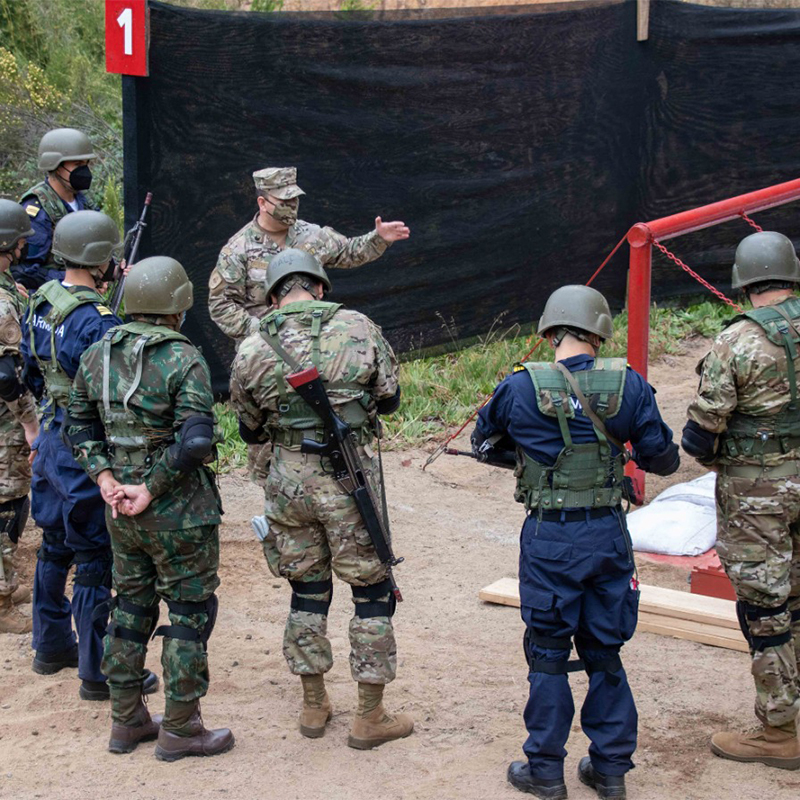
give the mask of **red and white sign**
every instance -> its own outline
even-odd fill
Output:
[[[147,0],[105,0],[106,70],[111,73],[139,76],[147,76],[149,72],[148,58],[149,36],[149,12]]]

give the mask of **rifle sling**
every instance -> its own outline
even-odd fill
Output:
[[[577,382],[569,370],[560,362],[556,362],[557,368],[561,371],[582,407],[585,414],[589,417],[596,429],[620,450],[626,461],[630,458],[624,444],[611,434],[608,431],[604,423],[591,407],[590,403],[580,388]]]
[[[276,353],[279,357],[291,367],[294,371],[298,372],[304,370],[303,366],[286,351],[282,346],[278,338],[272,335],[265,330],[261,330],[260,334],[264,340]]]

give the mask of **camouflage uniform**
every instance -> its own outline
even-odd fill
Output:
[[[112,518],[110,507],[105,510],[114,555],[113,580],[116,593],[112,618],[104,644],[103,672],[109,677],[114,722],[126,724],[135,708],[133,699],[139,696],[148,638],[157,623],[159,598],[167,602],[171,624],[156,631],[164,635],[162,657],[167,705],[162,728],[181,734],[183,722],[175,724],[173,708],[204,697],[208,688],[207,642],[216,612],[215,590],[218,584],[220,501],[212,472],[204,466],[188,472],[177,469],[168,445],[180,441],[182,425],[193,416],[213,417],[213,402],[209,369],[201,354],[185,337],[167,327],[147,322],[132,322],[115,328],[86,351],[75,379],[69,406],[69,434],[77,460],[93,479],[108,468],[122,484],[145,484],[155,499],[146,510],[137,516]]]
[[[0,516],[15,513],[10,507],[3,508],[7,503],[27,496],[31,482],[31,468],[28,461],[30,452],[22,425],[36,422],[34,398],[27,392],[11,402],[0,400]],[[22,336],[20,322],[24,312],[25,301],[8,271],[0,274],[0,357],[9,355],[18,358],[20,354],[19,348]],[[17,546],[3,530],[0,534],[0,595],[9,596],[17,589],[18,582],[13,560]]]
[[[769,336],[761,325],[746,316],[739,316],[718,336],[709,354],[697,365],[701,383],[688,411],[689,419],[705,431],[718,436],[717,456],[711,463],[719,467],[716,491],[718,523],[717,551],[736,592],[742,629],[751,646],[753,675],[756,686],[756,715],[765,726],[793,730],[800,705],[799,659],[800,655],[800,436],[775,434],[780,414],[792,413],[793,401],[789,369],[800,370],[800,356],[789,360],[777,323]],[[800,323],[800,300],[793,297],[776,306]]]
[[[285,249],[296,248],[311,252],[325,267],[352,268],[361,266],[380,257],[390,245],[374,231],[358,237],[349,238],[328,227],[322,227],[299,219],[289,227],[283,247],[279,247],[259,224],[257,216],[231,238],[222,250],[209,280],[209,311],[212,319],[226,335],[240,343],[246,336],[258,330],[259,322],[271,309],[264,287],[266,270],[273,257]],[[256,188],[282,195],[281,187],[294,186],[297,192],[302,193],[296,185],[296,168],[260,170],[254,174]],[[269,448],[251,445],[248,449],[249,466],[254,479],[263,487],[269,464]]]
[[[291,672],[300,676],[325,674],[332,666],[331,647],[326,635],[328,607],[332,596],[332,572],[352,586],[356,607],[349,629],[351,648],[350,662],[353,679],[364,684],[387,684],[396,674],[396,647],[390,614],[375,616],[367,608],[390,603],[386,568],[379,560],[353,500],[345,494],[318,456],[299,452],[302,438],[322,438],[321,422],[285,381],[290,370],[264,338],[277,336],[283,348],[301,364],[315,363],[324,379],[334,410],[358,432],[364,462],[371,470],[369,477],[377,491],[378,465],[371,446],[377,402],[395,396],[398,388],[396,358],[377,327],[363,315],[327,302],[292,302],[266,316],[261,329],[242,342],[232,368],[231,402],[243,425],[270,438],[274,452],[265,490],[269,531],[262,544],[270,572],[290,580],[294,593],[285,631],[283,650]],[[379,593],[357,588],[377,586]]]

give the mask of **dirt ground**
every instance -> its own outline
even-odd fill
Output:
[[[240,473],[223,478],[224,514],[219,619],[210,643],[211,689],[202,706],[208,726],[230,725],[238,740],[232,753],[213,759],[189,759],[169,765],[156,761],[149,743],[130,755],[114,756],[105,751],[110,725],[108,704],[81,702],[75,670],[44,677],[31,672],[30,636],[0,636],[0,798],[66,800],[98,797],[172,799],[276,797],[285,800],[412,800],[472,800],[520,796],[504,781],[508,761],[519,758],[525,734],[521,716],[527,695],[526,667],[521,653],[523,628],[517,609],[481,604],[477,590],[501,577],[515,575],[522,508],[512,501],[512,475],[462,458],[442,457],[423,473],[424,451],[408,450],[387,455],[388,486],[397,553],[407,559],[395,573],[406,598],[395,617],[399,652],[398,680],[387,689],[387,706],[413,714],[417,727],[412,737],[368,753],[350,750],[345,743],[356,699],[347,661],[347,623],[351,606],[349,590],[337,585],[328,627],[337,659],[328,681],[336,713],[323,740],[306,740],[297,732],[300,682],[288,673],[281,652],[282,629],[288,608],[289,586],[270,576],[248,521],[263,508],[261,493]],[[747,655],[639,632],[622,652],[641,713],[639,747],[628,783],[631,800],[796,799],[800,790],[800,774],[720,760],[709,753],[708,740],[713,731],[752,724],[752,691]],[[694,341],[683,356],[667,358],[652,367],[650,377],[668,423],[679,433],[696,379],[692,369],[704,345]],[[568,746],[566,780],[572,798],[596,796],[576,780],[576,764],[588,747],[576,718]],[[687,589],[685,570],[640,560],[641,578],[652,583]],[[35,529],[30,529],[20,550],[23,573],[30,579],[38,542]],[[585,675],[570,676],[579,708],[585,691]],[[695,464],[686,462],[676,478],[684,481],[701,473]],[[148,656],[148,666],[160,673],[157,644]],[[164,708],[161,691],[150,700],[151,711]],[[649,481],[650,497],[667,484],[659,479]]]

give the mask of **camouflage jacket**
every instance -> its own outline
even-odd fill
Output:
[[[257,223],[257,216],[232,237],[222,250],[209,280],[209,315],[225,334],[238,341],[257,330],[259,322],[270,310],[265,291],[266,270],[272,258],[283,250],[270,239],[268,233]],[[298,220],[287,232],[285,248],[299,248],[314,254],[323,265],[338,268],[354,268],[374,260],[385,252],[389,244],[374,231],[358,237],[348,238],[330,228]]]
[[[111,469],[119,482],[138,484],[143,482],[154,497],[150,507],[135,518],[121,517],[114,521],[115,527],[130,526],[146,530],[180,529],[219,523],[221,508],[213,473],[206,466],[187,473],[175,468],[167,446],[179,440],[181,424],[194,415],[213,416],[213,400],[209,368],[201,353],[184,337],[168,328],[143,322],[132,322],[111,329],[104,338],[87,349],[75,378],[69,402],[67,433],[73,443],[73,451],[76,459],[94,481],[104,469]],[[107,391],[107,404],[104,398],[104,364],[105,348],[109,348]]]
[[[20,345],[22,339],[21,322],[25,307],[25,299],[18,289],[10,273],[6,271],[0,274],[0,356],[10,355],[21,364]],[[12,425],[16,422],[22,424],[34,423],[36,419],[35,402],[31,394],[27,391],[17,399],[9,402],[0,400],[0,426]]]
[[[260,324],[266,329],[271,320],[276,323],[281,346],[301,365],[312,366],[312,311],[326,306],[333,311],[332,316],[321,324],[319,335],[318,369],[325,383],[332,406],[338,412],[356,400],[362,403],[370,417],[374,417],[376,401],[395,396],[398,386],[398,369],[395,354],[377,326],[363,314],[331,304],[308,301],[292,303],[270,313]],[[242,342],[232,366],[231,387],[231,403],[242,423],[252,431],[281,427],[279,406],[282,392],[277,366],[283,362],[257,331]]]
[[[699,388],[688,409],[688,417],[705,430],[724,436],[734,416],[743,415],[754,418],[769,418],[785,410],[789,402],[790,394],[786,351],[784,347],[771,342],[760,324],[746,318],[736,318],[715,340],[710,352],[698,363],[696,371],[700,376]],[[777,465],[787,460],[800,458],[800,452],[796,449],[788,453],[773,452],[755,456],[745,456],[721,459],[723,463]],[[800,356],[794,360],[795,369],[800,376]],[[800,327],[800,318],[796,318],[794,323]]]

